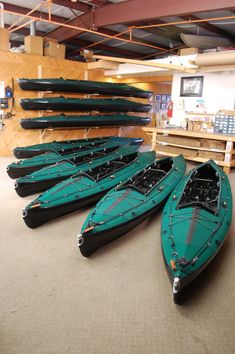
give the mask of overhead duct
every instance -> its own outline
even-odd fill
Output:
[[[180,36],[182,41],[189,47],[191,47],[201,49],[208,49],[220,47],[229,47],[235,44],[235,41],[231,41],[230,39],[222,37],[214,36],[185,34],[181,33]]]
[[[235,50],[230,51],[216,52],[212,53],[198,54],[195,59],[192,63],[197,65],[198,66],[203,66],[222,65],[235,65]]]

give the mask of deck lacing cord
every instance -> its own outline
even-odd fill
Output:
[[[170,213],[170,225],[169,223],[171,237],[170,235],[170,237],[173,242],[171,246],[174,250],[173,244],[174,246],[174,238],[172,228],[173,225],[177,224],[186,220],[192,219],[198,222],[203,226],[207,228],[211,232],[209,237],[192,258],[192,260],[187,262],[186,264],[180,264],[182,270],[183,269],[184,269],[190,265],[191,265],[195,264],[199,257],[204,253],[207,248],[207,247],[211,246],[211,242],[215,233],[216,233],[220,226],[221,226],[222,222],[216,224],[218,225],[213,229],[209,227],[208,226],[208,225],[202,222],[201,221],[201,220],[205,221],[210,224],[214,223],[208,218],[199,216],[199,214],[196,210],[197,216],[192,217],[188,217],[174,216]],[[174,218],[180,218],[181,220],[173,223],[172,220]],[[173,252],[175,257],[179,254],[175,251]],[[176,263],[178,263],[176,258],[175,264]],[[187,211],[186,213],[182,213],[187,215]]]
[[[76,185],[76,181],[73,181],[72,177],[70,181],[69,180],[69,185],[73,186],[75,190],[75,193],[77,192],[81,192],[83,188],[78,188]],[[82,184],[80,179],[79,178],[80,186],[90,188],[92,187],[93,189],[94,185],[92,184],[87,183],[89,182],[82,181]],[[105,178],[108,170],[109,172],[110,168],[110,163],[106,163],[108,164],[107,168],[104,168],[104,166],[100,166],[101,170],[103,167]],[[114,172],[122,168],[122,164],[125,165],[123,162],[119,161],[119,162],[121,166],[119,166],[114,170],[112,170]],[[60,190],[62,190],[68,186],[68,184],[67,184],[63,186],[58,190]],[[96,180],[97,181],[100,175],[98,174],[97,173]],[[54,199],[54,201],[61,199],[61,197],[57,197],[59,198]],[[66,194],[62,197],[68,197],[68,195]],[[71,197],[74,193],[70,193],[70,195]],[[47,203],[50,201],[46,201],[43,203]],[[82,176],[79,177],[86,177],[86,175]],[[57,190],[55,192],[59,191]],[[115,160],[114,161],[115,163]]]
[[[127,197],[123,199],[126,202],[131,206],[129,209],[125,210],[125,212],[121,214],[125,219],[129,220],[129,218],[125,216],[125,215],[135,208],[139,207],[145,203],[146,199],[142,199],[134,196],[128,195],[128,198]],[[107,220],[95,223],[92,223],[92,227],[93,226],[103,225],[107,223],[120,217],[120,216],[121,215],[119,214],[106,219]],[[131,198],[135,200],[139,200],[140,202],[139,204],[135,205],[133,205],[128,199]],[[105,200],[111,198],[111,197],[108,193],[103,199],[102,203]],[[168,187],[173,181],[175,176],[172,178],[165,187]],[[96,214],[97,208],[95,207],[93,211],[92,216],[93,216]],[[161,190],[159,190],[158,194],[161,193]],[[89,223],[87,227],[91,226]],[[154,196],[155,199],[156,195],[156,193]]]

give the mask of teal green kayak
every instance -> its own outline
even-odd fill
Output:
[[[116,152],[116,158],[107,162],[104,164],[94,167],[85,173],[79,173],[67,179],[48,190],[33,201],[23,212],[23,217],[27,226],[34,228],[50,220],[88,205],[93,204],[98,200],[109,190],[122,181],[124,181],[149,165],[155,158],[155,152],[138,153],[136,148],[133,146],[120,148],[118,155]]]
[[[26,110],[44,110],[67,111],[85,111],[89,112],[93,111],[104,112],[149,112],[152,107],[150,104],[145,104],[137,102],[121,99],[91,99],[69,98],[62,97],[36,98],[29,98],[21,99],[19,102],[22,108]]]
[[[136,116],[124,114],[95,115],[67,115],[61,114],[59,115],[51,116],[47,116],[32,118],[25,118],[20,120],[21,127],[25,129],[38,129],[55,128],[78,127],[82,128],[99,127],[108,127],[131,126],[143,126],[149,124],[152,118],[146,117]]]
[[[18,161],[11,164],[7,166],[7,172],[10,178],[18,178],[32,173],[41,169],[45,167],[59,162],[62,160],[70,160],[75,162],[79,162],[85,160],[87,155],[91,156],[90,155],[99,151],[109,151],[119,147],[120,146],[129,144],[130,140],[126,138],[118,139],[113,139],[98,143],[94,145],[94,144],[77,147],[73,150],[69,152],[67,150],[59,152],[57,151],[53,151],[45,153],[46,154],[37,155],[31,158]]]
[[[78,139],[74,140],[58,141],[54,141],[47,143],[36,144],[22,147],[17,147],[13,149],[13,153],[15,157],[19,159],[28,158],[45,153],[49,151],[55,151],[59,152],[68,151],[68,152],[76,149],[76,148],[80,148],[82,146],[91,145],[95,145],[106,141],[113,138],[118,139],[118,137],[95,137],[97,138]]]
[[[172,284],[173,295],[175,303],[179,303],[182,298],[183,289],[198,276],[218,252],[224,241],[232,220],[232,196],[230,184],[226,175],[214,161],[210,160],[194,169],[189,172],[176,187],[172,193],[163,211],[162,222],[161,239],[163,255]]]
[[[41,91],[64,92],[82,93],[107,95],[129,97],[149,98],[153,92],[144,90],[122,83],[114,83],[94,81],[84,80],[76,80],[59,78],[33,79],[24,79],[18,79],[18,82],[21,89],[31,91]]]
[[[18,195],[22,197],[40,192],[45,190],[53,186],[57,183],[78,173],[85,170],[86,171],[109,162],[118,158],[121,158],[122,155],[128,155],[138,151],[138,146],[131,146],[127,145],[123,150],[117,146],[113,146],[113,148],[110,147],[102,150],[93,151],[88,154],[81,156],[81,155],[74,160],[70,159],[63,159],[57,163],[34,172],[24,177],[17,179],[15,183],[15,189]]]
[[[81,233],[78,244],[81,252],[83,256],[88,256],[101,247],[113,241],[138,225],[151,215],[164,203],[174,187],[178,184],[185,172],[186,164],[182,155],[173,158],[169,157],[153,161],[143,170],[132,176],[129,180],[113,189],[102,198],[95,208],[91,210],[82,227]]]

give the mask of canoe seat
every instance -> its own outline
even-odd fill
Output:
[[[130,180],[125,184],[122,186],[125,188],[130,188],[134,189],[140,193],[142,194],[146,194],[150,192],[159,181],[166,175],[166,171],[159,169],[154,168],[150,168],[138,174]]]
[[[187,183],[183,192],[180,200],[177,207],[179,209],[187,207],[193,207],[197,206],[213,213],[217,213],[217,208],[220,188],[218,183],[210,179],[194,178]]]

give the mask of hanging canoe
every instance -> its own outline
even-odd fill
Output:
[[[149,124],[151,120],[149,117],[144,117],[127,115],[123,114],[115,115],[90,115],[68,116],[61,114],[62,115],[37,117],[38,118],[21,119],[20,123],[23,129],[42,129],[49,128],[72,127],[105,127],[134,126],[141,126]]]
[[[169,157],[154,161],[154,162],[142,171],[138,173],[125,183],[113,189],[103,197],[93,210],[89,214],[85,222],[82,227],[81,234],[78,238],[78,245],[83,256],[89,256],[101,247],[109,243],[123,235],[138,225],[151,215],[164,203],[174,187],[178,184],[180,180],[184,175],[186,166],[184,158],[182,155],[173,158]]]
[[[122,99],[90,99],[68,98],[62,97],[48,98],[37,98],[29,99],[31,98],[22,99],[19,101],[22,108],[26,110],[44,110],[67,111],[89,111],[112,112],[149,112],[152,106],[149,104],[144,104],[136,102],[126,100]]]
[[[112,136],[110,137],[101,137],[82,139],[62,141],[55,141],[48,143],[37,144],[23,147],[17,147],[13,149],[13,153],[15,157],[19,159],[28,158],[38,155],[43,154],[50,151],[54,151],[61,152],[65,151],[69,152],[81,147],[81,146],[92,145],[96,145],[100,143],[105,142],[108,140],[119,139],[123,139],[116,136]],[[140,145],[144,142],[142,138],[128,138],[131,144],[136,144]]]
[[[218,252],[224,241],[232,220],[232,196],[229,181],[225,173],[214,162],[210,160],[189,172],[176,187],[172,193],[163,211],[161,237],[163,255],[172,284],[173,295],[175,303],[180,302],[180,297],[185,286],[198,276]]]
[[[62,160],[69,160],[75,162],[80,162],[85,160],[90,159],[93,154],[99,152],[103,152],[107,153],[112,151],[118,148],[119,146],[128,144],[128,139],[111,140],[104,143],[93,146],[89,145],[81,147],[69,152],[65,151],[59,152],[55,151],[48,152],[44,154],[35,156],[31,158],[18,161],[7,166],[7,172],[10,178],[16,178],[24,176],[41,169],[44,167],[58,163]]]
[[[121,96],[126,97],[149,98],[153,92],[140,89],[126,84],[118,83],[99,82],[95,81],[75,80],[59,78],[59,79],[50,78],[44,79],[26,79],[18,79],[18,84],[22,90],[33,91],[41,91],[64,92],[82,93],[91,94],[95,94]]]
[[[31,203],[27,207],[23,212],[23,218],[28,227],[34,228],[50,220],[76,210],[80,208],[94,203],[98,200],[109,190],[122,181],[127,179],[141,170],[142,170],[155,160],[155,152],[137,153],[133,146],[131,151],[126,147],[121,149],[126,151],[126,153],[117,155],[117,158],[102,165],[95,167],[85,173],[79,173],[59,184],[42,194]]]
[[[57,183],[66,179],[81,171],[81,167],[84,173],[83,167],[86,171],[118,158],[123,154],[129,154],[138,151],[138,146],[127,146],[122,149],[115,148],[97,151],[98,152],[92,152],[88,155],[71,160],[72,159],[63,159],[59,162],[53,165],[44,168],[31,174],[24,177],[17,178],[15,185],[15,189],[18,195],[22,197],[40,192],[45,190],[53,186]]]

